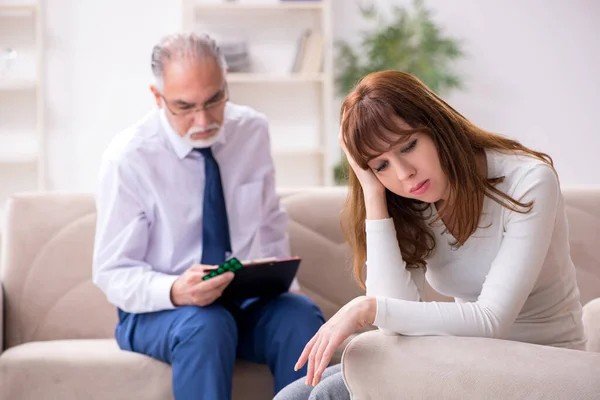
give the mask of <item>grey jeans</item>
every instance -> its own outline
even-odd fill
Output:
[[[341,371],[341,363],[327,368],[323,374],[320,382],[314,387],[305,385],[305,378],[298,379],[284,388],[275,396],[274,400],[350,400],[350,395],[344,383]]]

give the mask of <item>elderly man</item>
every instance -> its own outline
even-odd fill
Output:
[[[314,303],[299,293],[296,280],[288,292],[274,298],[252,299],[238,303],[220,301],[221,294],[234,276],[231,272],[203,281],[207,268],[223,263],[230,256],[246,259],[269,257],[285,258],[290,256],[286,227],[287,219],[275,191],[275,171],[270,152],[268,125],[265,116],[248,107],[229,103],[225,60],[214,41],[208,37],[192,34],[178,34],[163,39],[152,51],[152,67],[156,85],[150,86],[158,108],[131,127],[116,136],[103,156],[97,199],[98,218],[94,254],[93,277],[95,283],[118,309],[117,340],[122,349],[141,353],[170,364],[173,372],[173,391],[176,399],[230,399],[235,357],[269,365],[274,376],[275,392],[306,373],[305,369],[294,371],[294,365],[304,346],[324,322],[323,314]]]

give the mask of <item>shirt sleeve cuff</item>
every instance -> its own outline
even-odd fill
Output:
[[[297,291],[295,292],[301,291],[301,288],[298,281],[296,277],[295,277],[292,282],[288,291]]]
[[[386,231],[395,230],[394,224],[392,218],[386,218],[388,219],[370,220],[366,220],[365,228],[367,232],[379,232]]]
[[[387,311],[387,309],[386,298],[381,296],[376,296],[376,311],[375,318],[373,324],[374,325],[379,327],[382,323],[385,324],[385,318]]]
[[[153,278],[149,289],[152,302],[156,311],[172,309],[177,307],[172,303],[170,294],[173,283],[178,279],[177,275],[159,274]]]
[[[381,332],[386,335],[391,336],[398,335],[398,333],[385,328],[387,317],[387,297],[377,296],[376,301],[377,306],[376,309],[376,313],[374,321],[372,325],[377,326]]]

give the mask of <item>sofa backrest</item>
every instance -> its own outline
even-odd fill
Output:
[[[106,338],[113,335],[116,318],[116,309],[108,304],[104,295],[91,281],[91,267],[95,221],[95,207],[92,196],[86,195],[58,194],[36,194],[16,194],[7,201],[5,231],[3,237],[1,278],[4,289],[4,344],[5,348],[32,341],[81,338]]]
[[[303,258],[297,277],[303,292],[310,296],[320,307],[327,318],[331,316],[350,300],[364,293],[352,276],[351,254],[343,236],[341,228],[340,213],[346,197],[346,189],[342,187],[317,188],[298,190],[280,190],[281,201],[289,216],[289,230],[292,254]]]
[[[583,305],[596,298],[600,297],[600,186],[580,186],[563,188],[563,193],[569,228],[569,237],[571,257],[576,268],[578,284],[581,296],[581,301]]]
[[[5,228],[1,254],[0,275],[5,294],[4,309],[5,348],[32,341],[83,338],[113,338],[117,314],[115,308],[108,303],[104,295],[91,281],[91,267],[96,216],[92,195],[77,194],[31,194],[13,195],[7,202]],[[282,202],[290,214],[289,229],[293,254],[304,257],[298,277],[303,289],[318,303],[328,318],[349,300],[361,294],[347,267],[349,254],[339,227],[339,213],[345,194],[343,189],[282,191]]]
[[[117,311],[91,282],[91,267],[95,221],[95,207],[91,195],[56,194],[21,194],[11,197],[7,204],[6,230],[1,251],[0,276],[4,290],[4,309],[5,348],[32,341],[63,339],[113,337]],[[346,196],[346,188],[316,188],[299,190],[280,190],[282,201],[290,216],[289,230],[293,255],[304,257],[298,276],[302,289],[316,301],[328,318],[346,302],[363,293],[351,276],[351,258],[340,228],[340,211]],[[564,190],[570,224],[572,256],[577,268],[583,303],[600,296],[600,247],[596,244],[600,231],[600,188]],[[427,300],[442,299],[429,289]]]

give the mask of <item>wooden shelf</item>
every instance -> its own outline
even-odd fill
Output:
[[[0,164],[15,163],[26,163],[38,161],[38,143],[34,132],[28,133],[10,133],[0,132]]]
[[[19,101],[15,103],[18,109],[10,110],[16,114],[14,120],[9,113],[1,122],[0,132],[0,235],[2,233],[6,200],[12,193],[24,191],[37,191],[45,188],[45,165],[44,161],[45,125],[44,111],[45,107],[43,63],[44,63],[44,23],[43,18],[44,0],[0,0],[0,25],[9,29],[3,29],[3,34],[12,35],[11,29],[20,29],[25,26],[34,42],[32,48],[22,48],[23,43],[18,42],[12,45],[19,53],[18,61],[14,61],[10,71],[0,77],[0,107],[4,107],[14,101],[13,95],[20,97],[25,96],[29,99],[26,104]],[[30,101],[30,96],[35,99],[35,103]],[[9,22],[14,19],[15,25]],[[28,114],[31,118],[23,118]]]
[[[261,67],[256,66],[257,72],[229,72],[226,78],[237,102],[254,108],[269,117],[272,140],[271,156],[280,167],[277,178],[279,182],[309,184],[315,186],[332,184],[332,167],[329,135],[332,124],[334,95],[332,11],[331,0],[182,0],[182,30],[186,32],[203,31],[218,39],[246,41],[253,60],[274,60]],[[309,30],[320,33],[323,39],[323,55],[320,68],[305,68],[312,73],[291,73],[292,68],[278,68],[285,64],[295,64],[299,45],[304,32]],[[252,33],[249,29],[268,25],[275,22],[278,29]],[[285,97],[289,95],[298,96],[293,102],[281,101],[276,96]],[[297,106],[306,108],[300,113],[295,110]],[[301,131],[300,125],[305,125],[308,132]],[[299,136],[294,136],[297,129]],[[299,163],[303,168],[297,169]]]
[[[5,215],[5,210],[6,202],[3,198],[0,202],[0,242],[1,244],[2,239],[2,235],[4,231]],[[0,251],[2,250],[1,245],[0,246]]]
[[[323,9],[323,1],[286,1],[258,4],[241,3],[233,1],[229,2],[224,2],[221,3],[195,4],[193,8],[197,11],[215,11],[246,10],[250,11],[254,10],[259,11],[282,10],[295,10],[318,11]]]
[[[3,91],[31,90],[37,88],[37,82],[33,79],[23,79],[9,80],[0,78],[0,92]]]
[[[227,81],[231,83],[295,83],[322,82],[324,78],[322,74],[296,74],[282,75],[262,73],[227,73]]]
[[[321,148],[306,148],[304,149],[300,148],[296,149],[292,148],[273,148],[272,153],[273,157],[308,157],[321,156],[324,154],[325,150]]]
[[[38,10],[37,5],[33,4],[7,3],[0,3],[0,18],[7,17],[28,17],[34,15]]]

